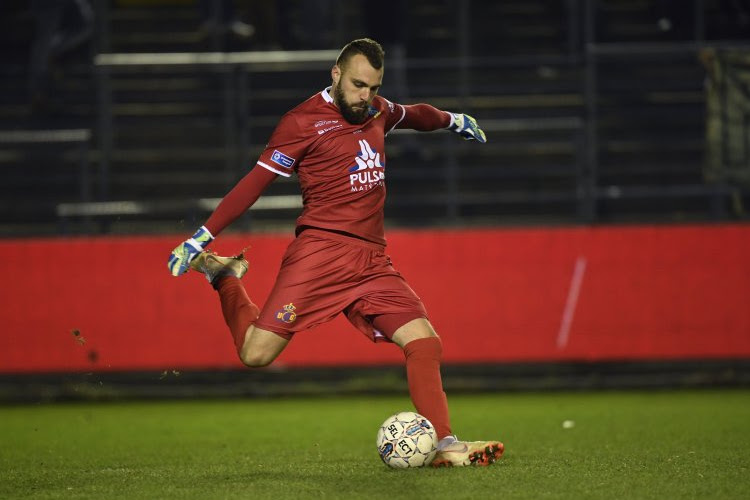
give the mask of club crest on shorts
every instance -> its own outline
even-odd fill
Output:
[[[296,312],[296,308],[292,303],[283,306],[276,314],[276,319],[285,323],[293,323],[296,319],[297,315]]]

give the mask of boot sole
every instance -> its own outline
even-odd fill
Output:
[[[487,466],[492,464],[502,457],[504,450],[504,445],[498,441],[494,443],[489,443],[483,450],[472,453],[469,457],[469,463],[460,465],[479,466]],[[454,465],[451,461],[447,460],[436,462],[432,462],[432,467],[453,467]]]

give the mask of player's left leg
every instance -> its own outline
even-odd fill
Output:
[[[435,427],[439,438],[438,453],[432,463],[434,467],[476,465],[485,466],[495,462],[504,453],[504,444],[498,441],[478,441],[470,442],[458,441],[451,431],[447,398],[443,390],[440,369],[442,354],[442,344],[431,324],[424,318],[418,318],[410,321],[395,330],[391,339],[404,350],[410,395],[417,411],[431,421]],[[381,322],[388,319],[380,317]]]
[[[411,398],[417,411],[433,423],[440,439],[451,435],[450,419],[446,395],[443,390],[440,368],[442,353],[442,344],[434,329],[426,318],[417,318],[411,320],[399,327],[393,332],[391,340],[403,349],[406,361],[407,379]],[[387,325],[382,326],[378,324],[388,320],[388,314],[376,319],[376,325],[388,331]]]

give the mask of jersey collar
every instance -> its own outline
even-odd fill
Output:
[[[330,86],[326,88],[321,92],[321,95],[326,102],[333,104],[335,102],[330,94],[332,87]]]

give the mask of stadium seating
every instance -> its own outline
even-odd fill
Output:
[[[655,11],[657,3],[628,0],[595,4],[597,47],[586,45],[586,2],[552,0],[447,2],[416,0],[402,4],[408,28],[404,46],[408,64],[402,73],[398,59],[389,60],[383,95],[405,103],[429,102],[441,108],[473,113],[491,139],[485,146],[447,140],[439,134],[394,133],[388,149],[388,219],[395,225],[561,223],[645,220],[690,220],[729,217],[725,186],[707,185],[703,178],[705,72],[697,58],[690,16]],[[98,27],[90,42],[52,62],[49,100],[39,107],[28,98],[28,50],[33,42],[33,17],[23,2],[10,2],[3,19],[2,33],[5,63],[1,69],[0,130],[91,130],[86,152],[90,173],[79,179],[80,146],[55,143],[3,143],[0,165],[4,172],[0,218],[0,235],[51,234],[62,232],[157,232],[181,230],[205,219],[213,205],[253,163],[281,114],[328,83],[329,62],[254,65],[248,70],[219,65],[139,65],[115,67],[91,64],[96,52],[129,53],[205,52],[214,49],[199,32],[200,18],[193,1],[98,2]],[[347,2],[321,37],[340,43],[364,34],[362,2]],[[297,203],[281,204],[281,208],[262,208],[246,216],[233,229],[289,226],[298,210]],[[705,0],[703,36],[719,38],[732,25],[715,1]],[[94,202],[138,202],[143,210],[89,210],[78,210],[75,204]],[[294,180],[281,179],[269,188],[269,196],[294,196],[298,191]],[[274,44],[230,39],[221,47],[233,51],[251,51]],[[292,2],[282,23],[299,23],[302,7]],[[292,36],[278,48],[300,49],[301,43]],[[469,26],[470,37],[459,36]]]

